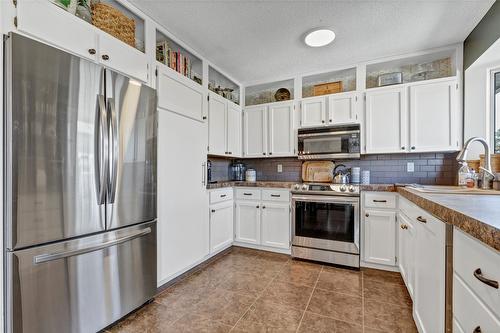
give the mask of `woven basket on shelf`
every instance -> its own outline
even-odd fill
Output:
[[[119,10],[105,3],[95,3],[91,5],[92,13],[92,24],[102,30],[110,34],[133,47],[135,47],[135,23],[134,19],[127,17]]]

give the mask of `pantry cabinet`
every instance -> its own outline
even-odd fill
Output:
[[[391,87],[369,89],[366,93],[365,126],[365,152],[369,154],[378,153],[450,151],[460,149],[459,140],[460,119],[459,114],[458,86],[456,78],[447,78],[424,81]]]
[[[206,95],[202,87],[188,78],[179,75],[164,65],[158,65],[158,69],[156,89],[157,89],[158,107],[164,110],[176,113],[183,116],[200,122],[204,122],[206,105]]]
[[[294,126],[293,115],[294,107],[293,102],[280,102],[246,108],[244,114],[244,157],[257,157],[292,156],[295,154]]]
[[[17,29],[22,32],[79,56],[99,63],[107,67],[144,82],[148,82],[148,60],[146,55],[112,36],[62,9],[47,0],[41,0],[25,1],[17,1]]]

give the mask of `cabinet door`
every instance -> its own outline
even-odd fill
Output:
[[[262,213],[261,230],[262,240],[261,244],[265,246],[287,249],[290,247],[290,210],[288,204],[279,204],[264,202],[262,205]]]
[[[267,108],[266,106],[260,106],[256,107],[248,108],[244,110],[244,157],[262,157],[267,155],[267,138],[266,140],[267,126],[265,116]]]
[[[405,88],[399,87],[397,88],[382,88],[366,92],[366,112],[365,129],[366,139],[366,153],[385,153],[404,152],[408,150],[407,143],[407,113]]]
[[[203,121],[206,96],[203,92],[201,86],[194,82],[186,78],[182,77],[175,72],[165,66],[160,66],[158,69],[157,87],[158,103],[158,107],[164,110],[170,111],[201,122]]]
[[[301,101],[301,127],[309,127],[320,126],[325,124],[325,101],[326,101],[325,97],[317,97],[315,98],[311,98],[305,99]]]
[[[96,29],[76,16],[71,14],[49,1],[43,0],[36,0],[34,1],[17,1],[17,18],[18,30],[42,40],[79,56],[92,60],[96,60],[97,54],[97,34]]]
[[[268,127],[269,131],[268,136],[269,148],[268,152],[270,156],[293,156],[294,152],[293,107],[293,103],[284,103],[286,104],[272,105],[268,107]]]
[[[409,87],[410,103],[410,148],[412,152],[444,151],[455,150],[459,149],[458,136],[458,115],[457,84],[455,79],[429,83],[423,82]]]
[[[208,196],[204,182],[206,178],[206,159],[207,129],[205,124],[169,111],[159,110],[158,133],[158,212],[157,235],[158,285],[162,284],[191,268],[205,258],[209,253],[209,213]],[[172,156],[175,156],[175,163],[172,162]]]
[[[445,223],[436,219],[422,211],[422,216],[427,221],[426,223],[415,221],[416,238],[415,247],[416,262],[415,273],[414,306],[414,318],[421,332],[444,332],[445,314]]]
[[[233,201],[231,200],[217,205],[213,205],[210,209],[210,252],[211,254],[215,253],[231,244],[233,240]]]
[[[332,95],[328,97],[328,124],[339,124],[353,123],[358,121],[357,108],[357,97],[356,93],[344,93]]]
[[[396,248],[396,213],[389,211],[365,210],[364,225],[364,261],[384,265],[395,266]]]
[[[256,201],[236,201],[235,226],[235,241],[246,243],[255,244],[260,244],[260,235],[261,215],[260,202]]]
[[[227,150],[230,156],[235,157],[240,157],[242,148],[242,113],[241,108],[231,103],[228,103],[227,116]]]
[[[398,232],[398,266],[403,279],[407,287],[409,293],[413,300],[414,290],[415,252],[414,246],[415,242],[415,231],[413,223],[405,215],[400,213],[398,216],[399,225]]]
[[[219,96],[215,96],[215,94],[210,93],[209,104],[208,108],[209,140],[209,153],[216,155],[227,155],[226,144],[226,117],[227,103],[225,99]]]
[[[143,82],[148,82],[148,58],[144,53],[134,48],[112,36],[99,30],[99,61],[105,66],[123,73],[124,75],[138,79]]]

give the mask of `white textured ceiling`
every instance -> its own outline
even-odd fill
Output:
[[[172,33],[237,80],[243,83],[270,80],[275,78],[316,71],[393,55],[462,42],[491,6],[495,0],[447,1],[443,0],[413,1],[402,0],[398,1],[249,1],[240,0],[210,1],[195,1],[131,0],[136,6],[155,19]],[[323,48],[308,48],[302,41],[304,33],[315,27],[328,27],[333,29],[337,36],[333,43]]]

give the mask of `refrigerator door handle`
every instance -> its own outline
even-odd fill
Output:
[[[110,185],[108,194],[109,202],[114,204],[115,200],[117,181],[117,175],[118,153],[118,134],[115,104],[113,98],[108,98],[107,104],[109,111],[109,118],[110,146],[110,158],[112,166],[111,165],[110,181],[109,185]]]
[[[107,152],[108,148],[108,133],[105,100],[103,95],[98,95],[97,99],[98,101],[98,107],[96,119],[98,123],[96,130],[95,148],[96,152],[96,168],[98,171],[98,178],[96,182],[97,188],[97,200],[99,205],[105,204],[106,194],[106,182],[108,167],[108,156]]]
[[[34,264],[39,264],[56,260],[92,252],[123,243],[150,233],[152,231],[150,227],[144,229],[135,231],[123,237],[92,245],[88,245],[78,248],[72,250],[38,255],[33,258]]]

